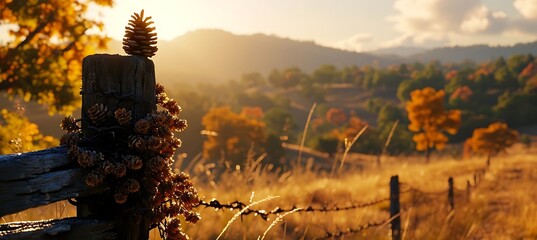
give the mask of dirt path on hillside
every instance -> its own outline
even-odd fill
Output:
[[[537,197],[537,193],[535,189],[537,181],[537,155],[534,161],[506,161],[494,163],[490,171],[486,173],[485,180],[476,190],[469,208],[480,208],[477,215],[477,219],[474,223],[474,230],[468,230],[467,239],[537,239]]]

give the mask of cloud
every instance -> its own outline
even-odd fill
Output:
[[[380,44],[380,48],[389,48],[403,46],[409,47],[432,48],[446,45],[450,43],[446,34],[423,34],[416,36],[409,34],[405,34],[398,37],[382,43]]]
[[[537,20],[537,1],[533,0],[514,0],[513,4],[515,8],[516,9],[520,12],[523,17],[530,20]]]
[[[343,40],[341,40],[333,44],[333,48],[334,47],[345,50],[352,51],[361,52],[366,50],[367,48],[366,47],[367,43],[371,42],[373,38],[373,36],[369,33],[359,33]]]
[[[434,45],[435,44],[444,44],[450,41],[454,35],[469,34],[480,34],[501,33],[508,27],[508,19],[506,14],[502,12],[494,12],[489,9],[479,0],[395,0],[394,7],[398,14],[388,17],[388,20],[393,22],[396,30],[403,35],[384,44],[397,44],[398,41],[416,44]]]
[[[485,6],[481,6],[468,14],[467,18],[462,21],[460,25],[460,30],[465,33],[499,33],[507,28],[507,15],[503,12],[499,11],[495,12],[489,11]]]

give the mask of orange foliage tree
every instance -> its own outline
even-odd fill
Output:
[[[410,122],[408,127],[410,131],[415,132],[413,139],[416,144],[417,151],[426,151],[426,159],[429,160],[430,153],[432,149],[442,150],[448,141],[447,137],[444,133],[446,132],[452,135],[456,134],[461,122],[461,112],[458,110],[446,110],[444,105],[445,99],[445,94],[443,90],[437,91],[430,87],[416,90],[410,93],[411,99],[406,105],[406,108]]]
[[[347,117],[345,113],[342,109],[338,108],[331,108],[327,111],[326,116],[327,120],[331,123],[337,126],[339,126],[347,122]]]
[[[265,124],[258,119],[235,113],[228,106],[220,107],[210,109],[202,118],[202,123],[205,127],[205,132],[208,132],[207,137],[203,144],[203,157],[210,159],[217,159],[230,160],[238,163],[245,159],[247,153],[253,146],[255,150],[259,150],[265,139]]]
[[[467,139],[465,143],[466,149],[470,150],[475,153],[480,154],[487,155],[487,164],[489,163],[490,157],[495,155],[503,151],[508,147],[514,144],[518,139],[518,132],[515,130],[509,128],[505,123],[496,122],[491,124],[486,128],[478,128],[474,130],[471,138]]]
[[[241,111],[240,115],[244,117],[251,118],[259,120],[259,119],[263,118],[264,114],[263,110],[259,107],[243,107]]]
[[[8,37],[0,45],[0,90],[10,94],[22,96],[25,101],[34,100],[49,107],[50,112],[70,113],[80,105],[81,69],[83,57],[95,51],[98,46],[103,47],[107,38],[95,31],[91,34],[87,31],[92,28],[97,29],[104,27],[102,22],[86,18],[89,5],[94,3],[103,6],[111,6],[113,0],[91,0],[87,1],[69,0],[56,1],[18,0],[1,0],[0,5],[0,25],[9,30]]]

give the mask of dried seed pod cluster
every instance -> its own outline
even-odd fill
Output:
[[[158,48],[155,46],[157,42],[157,37],[155,32],[154,34],[155,27],[149,27],[154,21],[150,21],[151,17],[146,17],[144,20],[144,10],[142,10],[140,14],[136,13],[130,17],[132,18],[129,22],[127,27],[125,27],[126,31],[123,40],[123,48],[127,54],[133,55],[137,55],[141,56],[150,57],[154,56]]]
[[[132,113],[124,108],[110,109],[103,104],[96,104],[87,109],[86,116],[88,120],[89,127],[106,136],[117,136],[128,141],[111,143],[110,149],[105,149],[100,152],[88,148],[94,145],[91,141],[99,141],[99,138],[91,140],[81,140],[80,128],[72,117],[68,117],[60,124],[66,132],[62,138],[62,144],[69,146],[68,154],[73,161],[89,171],[84,181],[90,187],[105,186],[112,191],[110,195],[116,203],[122,206],[138,201],[148,203],[147,207],[152,209],[151,224],[158,227],[165,239],[188,239],[181,229],[180,222],[176,217],[181,216],[188,222],[195,223],[200,219],[199,214],[192,209],[200,202],[197,192],[189,178],[185,173],[175,174],[171,168],[174,153],[182,143],[173,133],[182,131],[187,127],[187,121],[179,118],[180,109],[175,100],[168,98],[161,85],[157,83],[156,90],[157,104],[162,108],[140,119],[132,119]]]

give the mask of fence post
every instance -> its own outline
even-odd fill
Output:
[[[117,141],[125,141],[128,136],[124,136],[120,129],[104,134],[98,129],[90,127],[88,123],[88,109],[96,104],[102,104],[109,110],[124,108],[131,111],[133,120],[141,119],[156,109],[155,82],[155,73],[153,61],[143,57],[100,54],[85,57],[83,61],[82,92],[82,134],[85,139],[99,138],[99,142],[92,142],[92,148],[108,150],[114,150]],[[150,194],[146,193],[141,193],[143,200],[129,206],[129,211],[119,210],[111,195],[99,195],[82,198],[77,198],[77,216],[82,217],[98,215],[116,220],[116,230],[118,234],[118,239],[137,240],[148,239],[151,208],[149,204]]]
[[[392,240],[401,240],[401,233],[400,210],[400,198],[399,183],[398,176],[396,175],[391,177],[390,182],[390,212],[391,226]]]
[[[454,189],[453,184],[454,186],[453,178],[451,177],[449,177],[448,182],[449,187],[448,192],[448,202],[450,207],[450,211],[454,210]]]

